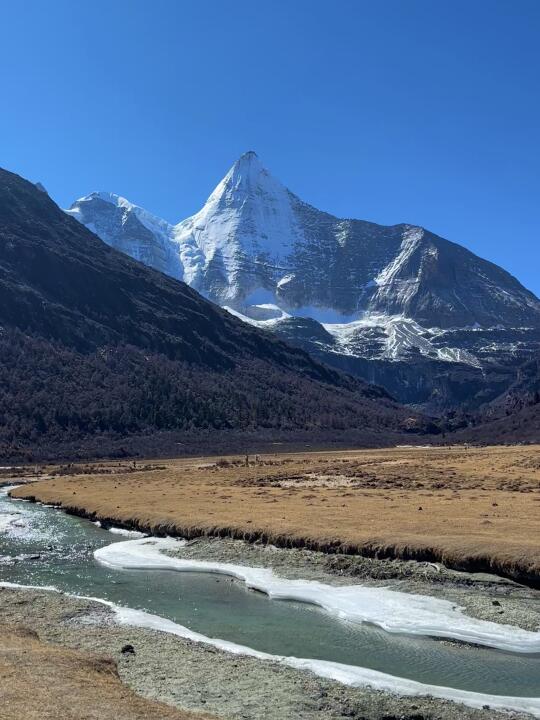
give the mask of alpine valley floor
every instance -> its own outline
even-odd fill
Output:
[[[190,538],[180,552],[183,560],[269,568],[282,578],[302,578],[337,586],[360,584],[448,600],[463,608],[468,616],[533,632],[540,630],[540,593],[535,588],[540,580],[540,446],[476,448],[398,448],[386,450],[267,455],[258,457],[198,458],[137,464],[112,462],[40,468],[36,481],[11,490],[12,496],[62,506],[67,512],[101,521],[101,525],[140,529],[159,535],[173,534]],[[117,625],[113,610],[100,602],[42,590],[0,587],[0,623],[30,626],[43,641],[111,657],[117,662],[119,677],[137,693],[187,711],[206,712],[228,719],[363,720],[470,720],[531,717],[515,711],[508,714],[489,708],[475,708],[432,697],[406,697],[365,687],[350,687],[315,674],[267,660],[225,652],[211,645],[149,628]],[[35,469],[4,469],[1,481],[34,480]],[[125,643],[135,646],[135,654],[120,652]]]
[[[106,463],[48,469],[51,479],[18,488],[12,495],[58,505],[72,513],[157,535],[174,535],[191,539],[201,536],[227,537],[276,545],[322,551],[345,573],[351,564],[350,555],[440,563],[453,570],[493,573],[532,586],[540,586],[540,446],[508,447],[440,447],[283,454],[244,457],[180,459],[142,466]],[[355,567],[351,572],[369,575],[370,569]]]

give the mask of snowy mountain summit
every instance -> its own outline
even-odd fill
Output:
[[[334,363],[376,381],[382,381],[371,363],[368,374],[363,361],[358,368],[352,360],[410,362],[412,358],[465,365],[484,371],[486,362],[500,363],[501,353],[512,365],[527,356],[540,330],[540,301],[505,270],[422,228],[405,224],[386,226],[360,220],[338,219],[303,202],[269,173],[252,150],[241,156],[213,191],[201,211],[174,226],[112,193],[97,192],[75,201],[68,212],[112,246],[161,271],[181,279],[213,301],[224,306],[247,321],[273,331]]]
[[[261,164],[256,154],[251,151],[241,157],[217,186],[200,212],[177,225],[174,230],[174,236],[182,251],[185,281],[217,302],[226,302],[236,305],[243,304],[251,292],[262,289],[272,292],[276,287],[286,263],[295,245],[302,236],[302,229],[293,208],[293,197],[289,191],[269,174]]]

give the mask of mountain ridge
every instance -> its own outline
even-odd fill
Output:
[[[235,306],[241,305],[251,290],[263,290],[263,282],[271,280],[257,275],[257,255],[261,253],[279,259],[278,263],[268,262],[269,270],[285,271],[285,275],[276,280],[274,290],[286,308],[296,309],[304,305],[291,289],[294,278],[289,277],[295,270],[294,263],[308,258],[290,256],[293,251],[298,255],[311,252],[318,239],[312,225],[327,226],[317,231],[332,235],[322,249],[328,251],[344,248],[355,230],[362,232],[362,242],[368,245],[366,254],[357,270],[363,272],[365,282],[355,282],[350,292],[370,295],[364,306],[359,305],[361,298],[346,302],[335,292],[328,305],[345,316],[362,310],[392,314],[403,312],[425,324],[430,319],[425,306],[430,300],[422,296],[412,305],[411,296],[418,296],[415,286],[437,271],[433,266],[439,253],[444,253],[444,260],[456,260],[452,257],[456,252],[477,270],[481,280],[496,288],[495,280],[507,282],[516,296],[491,298],[501,304],[487,311],[483,308],[451,308],[461,327],[468,319],[471,326],[487,318],[504,322],[503,307],[514,306],[512,310],[522,323],[531,320],[540,325],[540,301],[505,270],[477,256],[459,244],[444,239],[419,226],[404,223],[388,226],[361,220],[337,218],[306,203],[271,176],[253,151],[248,151],[236,162],[210,195],[202,210],[174,226],[129,203],[128,210],[151,217],[153,222],[163,223],[183,261],[184,280],[197,289],[205,291],[214,302],[228,300]],[[204,275],[216,254],[229,252],[229,277],[225,288],[212,287]],[[68,211],[84,223],[89,201],[105,193],[94,193],[75,202]],[[445,281],[455,294],[455,268],[445,263]],[[445,301],[438,297],[437,326],[446,326]],[[233,283],[234,274],[248,271],[253,275],[248,286]],[[240,264],[250,260],[253,266],[247,269]],[[313,298],[322,307],[323,296]],[[333,258],[338,265],[343,259]],[[305,235],[312,233],[307,243]],[[204,257],[205,267],[199,265]],[[119,197],[122,205],[128,202]]]
[[[476,407],[513,382],[517,368],[540,348],[540,301],[504,269],[419,226],[404,224],[384,226],[367,221],[337,218],[306,203],[272,177],[252,151],[243,155],[222,179],[199,212],[175,225],[167,225],[166,235],[154,236],[147,226],[137,234],[130,229],[129,220],[144,211],[124,208],[106,211],[108,228],[96,226],[107,220],[92,195],[75,202],[67,212],[96,231],[107,243],[175,277],[181,277],[192,287],[247,322],[278,335],[330,364],[384,386],[401,401],[424,405],[429,411],[464,402]],[[411,374],[408,367],[420,363],[422,379],[404,387],[400,379]],[[463,379],[446,383],[439,364],[446,363],[449,375]]]
[[[409,430],[422,430],[426,422],[393,402],[382,389],[372,387],[317,362],[306,353],[236,319],[231,314],[202,298],[195,290],[118,252],[57,207],[48,195],[15,174],[0,169],[0,408],[0,455],[4,457],[37,457],[111,452],[141,437],[138,451],[159,433],[175,433],[175,442],[200,441],[200,433],[234,435],[238,448],[251,432],[262,438],[296,432],[319,439],[351,432],[359,443],[391,442]]]

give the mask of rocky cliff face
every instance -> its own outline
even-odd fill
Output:
[[[420,227],[408,225],[383,226],[364,221],[339,219],[306,204],[270,175],[252,151],[242,156],[213,191],[204,207],[195,215],[173,226],[116,196],[98,192],[74,202],[68,212],[116,248],[186,283],[248,322],[273,331],[331,363],[381,383],[402,400],[440,407],[467,399],[474,405],[513,379],[516,368],[540,347],[540,301],[505,270]],[[462,375],[465,385],[456,391],[444,378],[445,367],[448,378]],[[473,391],[469,386],[471,376],[475,378]],[[410,378],[405,387],[402,382],[404,376]]]

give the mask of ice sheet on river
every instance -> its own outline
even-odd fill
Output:
[[[145,538],[112,544],[96,550],[94,556],[100,562],[113,568],[134,569],[165,569],[179,571],[216,573],[231,576],[245,583],[248,588],[261,591],[273,599],[310,603],[343,620],[371,623],[391,633],[447,638],[519,653],[540,653],[540,634],[515,627],[472,618],[464,614],[463,609],[448,601],[427,596],[398,592],[385,588],[357,585],[335,586],[307,580],[291,580],[278,577],[269,569],[221,563],[182,559],[165,555],[164,551],[178,551],[186,542],[170,538]]]

